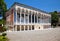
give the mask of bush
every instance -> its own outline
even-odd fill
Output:
[[[6,36],[7,34],[6,33],[2,33],[2,36]]]
[[[5,27],[3,27],[3,32],[7,30],[7,28]]]
[[[7,30],[8,29],[4,26],[2,27],[1,25],[0,30],[0,32],[3,32]]]
[[[0,41],[9,41],[7,37],[0,35]]]

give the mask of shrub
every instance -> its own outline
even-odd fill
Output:
[[[2,36],[6,36],[7,34],[6,33],[2,33]]]
[[[7,37],[0,35],[0,41],[9,41]]]
[[[8,29],[4,26],[2,27],[0,27],[0,32],[3,32],[7,30]]]
[[[7,28],[5,27],[3,27],[3,32],[7,30]]]

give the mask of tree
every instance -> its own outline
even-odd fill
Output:
[[[7,11],[6,3],[4,2],[4,0],[0,0],[0,17],[1,19],[0,19],[0,31],[2,31],[3,32],[5,28],[5,26],[2,26],[2,24],[5,24],[5,12]],[[2,17],[2,18],[1,17]]]
[[[51,12],[51,25],[56,26],[57,26],[59,18],[58,15],[57,11],[53,11],[55,12]]]
[[[2,20],[1,18],[0,21],[1,24],[4,23],[5,17],[5,12],[7,11],[6,2],[5,4],[4,0],[0,0],[0,15],[2,16]]]

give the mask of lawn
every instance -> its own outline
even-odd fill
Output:
[[[0,41],[8,41],[8,38],[5,36],[0,35]]]

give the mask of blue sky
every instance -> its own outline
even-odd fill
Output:
[[[37,8],[47,12],[59,11],[58,12],[60,11],[60,0],[5,0],[5,1],[7,5],[8,10],[10,8],[14,2],[18,2],[24,4]],[[2,18],[0,15],[0,20]]]
[[[43,10],[47,12],[58,11],[60,11],[60,0],[5,0],[5,1],[7,5],[8,10],[14,2],[18,2],[24,4],[37,8]]]

